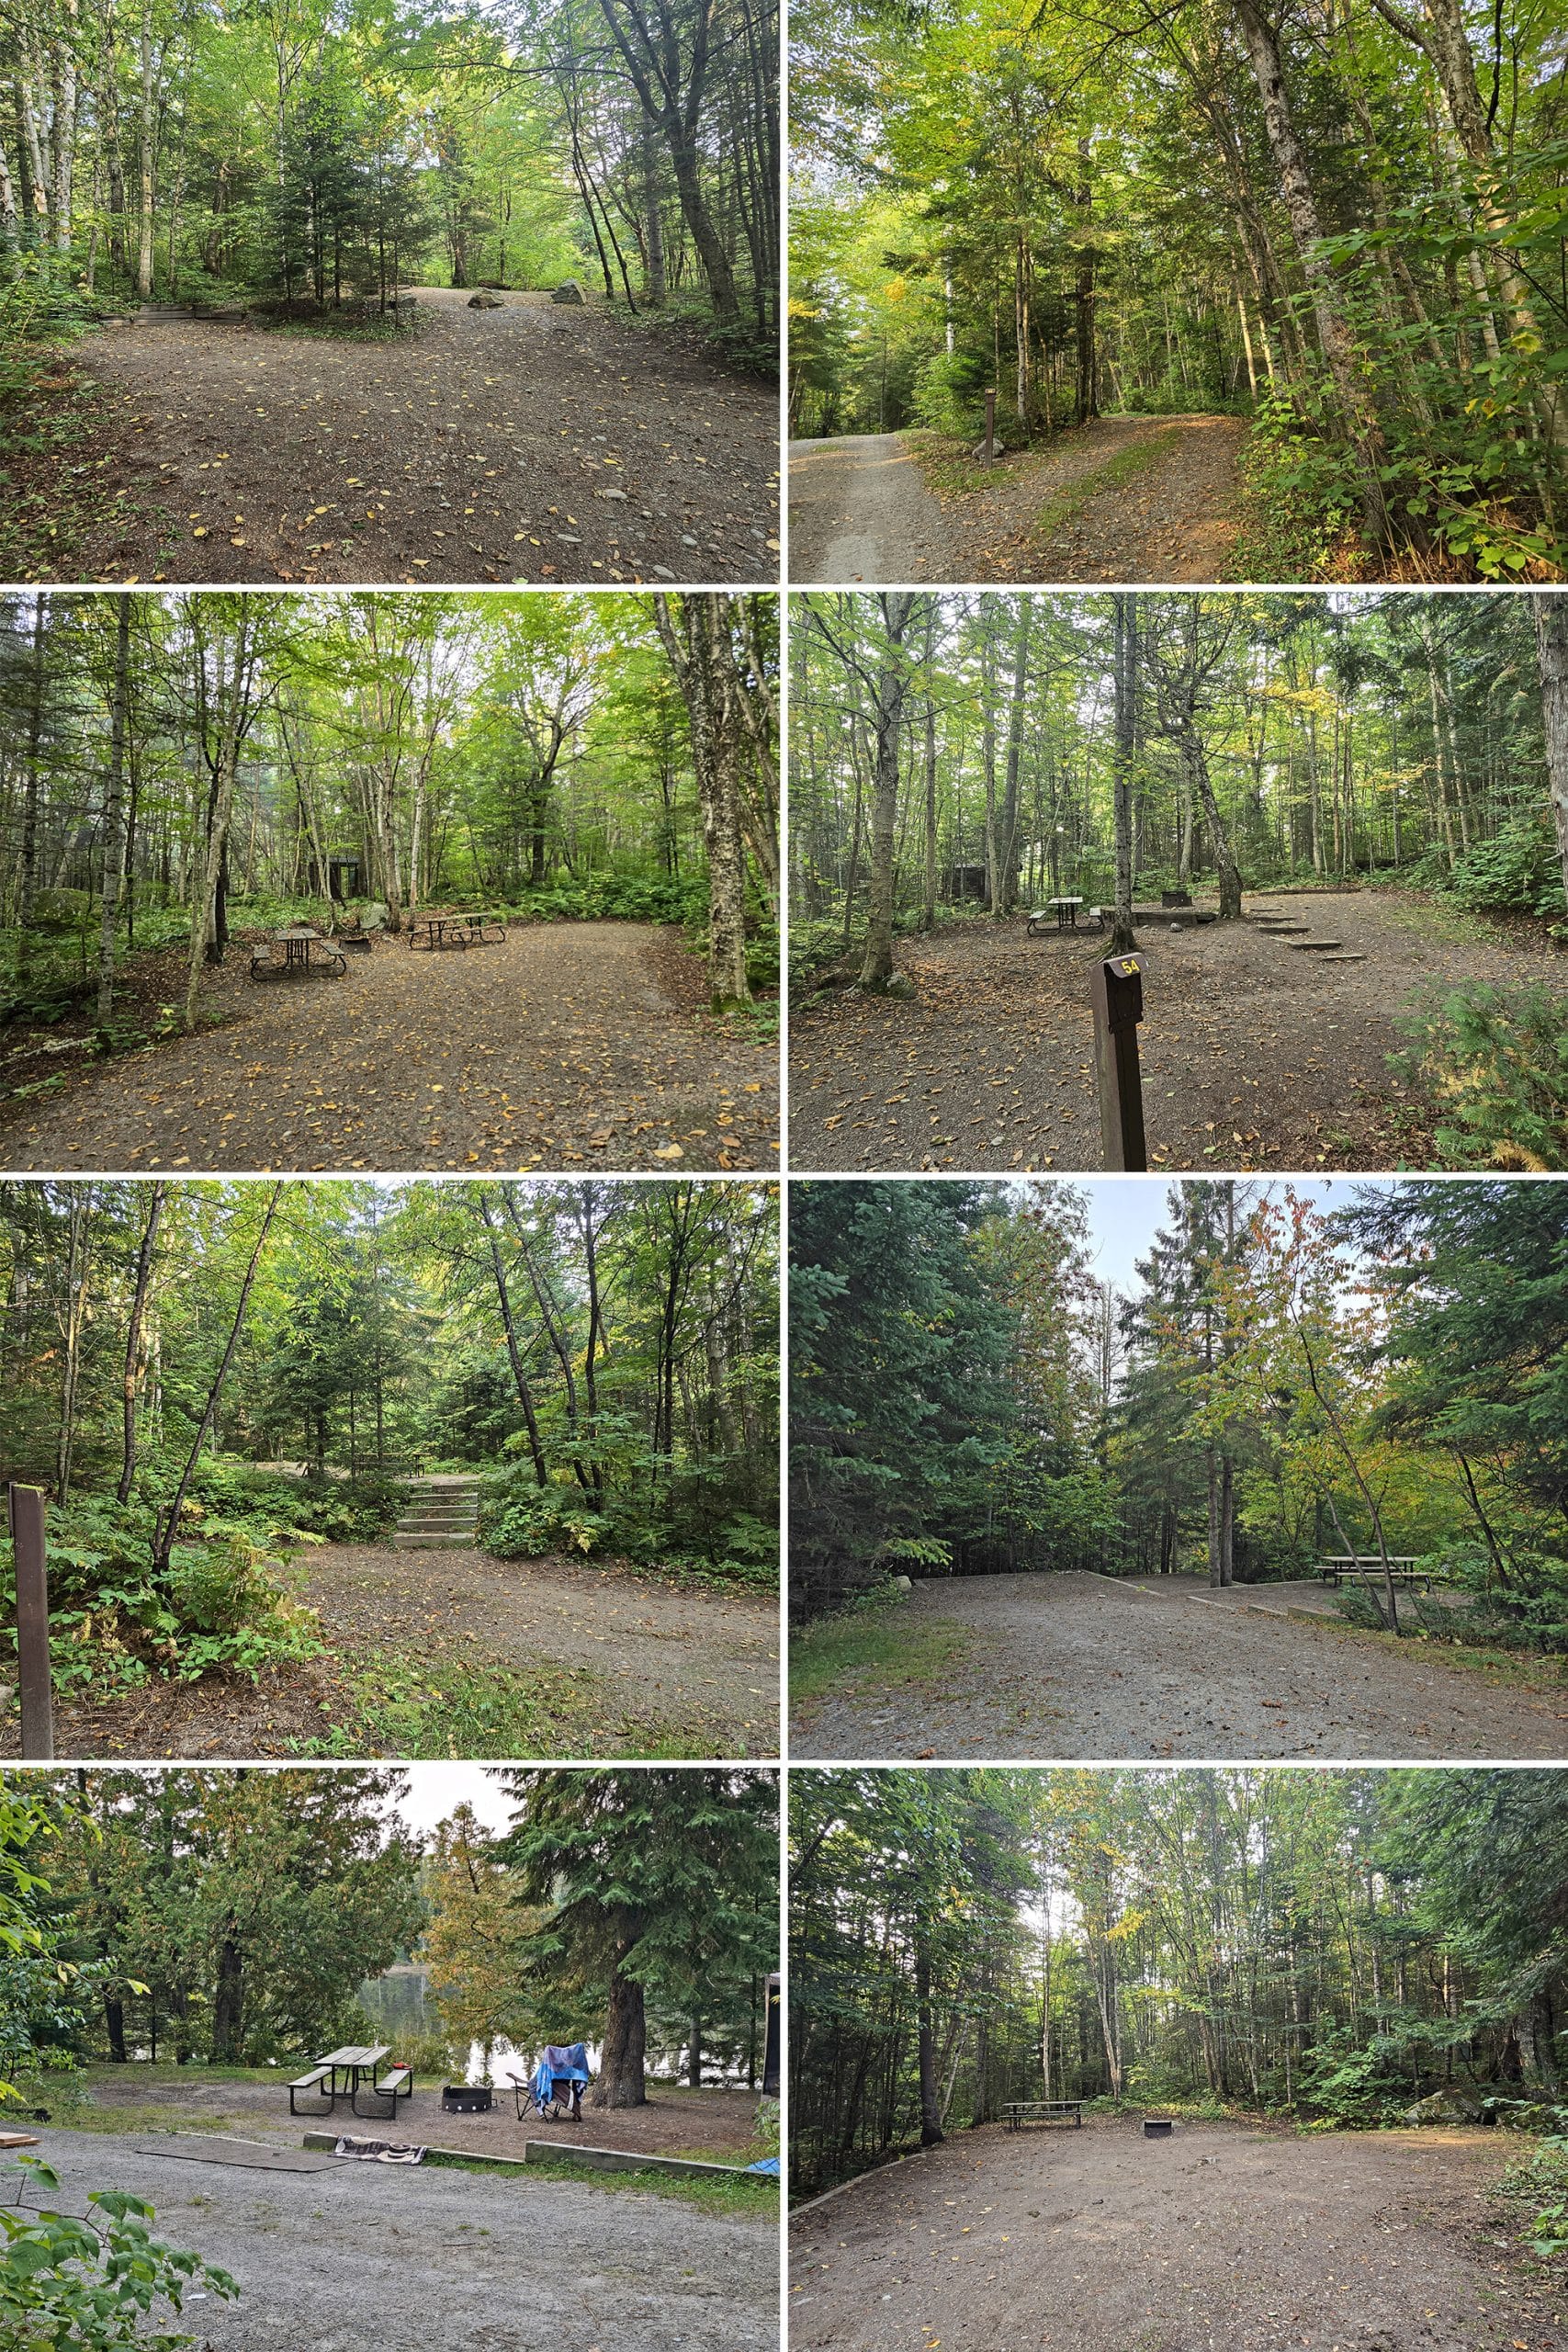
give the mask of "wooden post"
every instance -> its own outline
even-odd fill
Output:
[[[45,1497],[42,1490],[12,1483],[7,1487],[8,1522],[14,1547],[21,1730],[21,1756],[27,1759],[50,1759],[54,1754],[45,1534]]]
[[[1142,958],[1134,955],[1100,959],[1091,969],[1091,992],[1094,1011],[1096,1071],[1100,1111],[1103,1165],[1107,1170],[1145,1171],[1147,1167],[1137,1033],[1142,1012]]]
[[[984,462],[988,468],[994,461],[995,420],[997,395],[995,388],[987,388],[985,393],[985,415]]]

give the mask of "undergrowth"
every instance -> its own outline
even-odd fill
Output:
[[[919,1620],[909,1615],[903,1593],[878,1588],[841,1610],[794,1629],[790,1640],[790,1693],[796,1703],[829,1695],[848,1695],[883,1683],[927,1684],[940,1680],[968,1652],[974,1638],[971,1629],[949,1621]]]

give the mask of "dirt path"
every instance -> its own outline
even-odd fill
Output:
[[[1181,2124],[1168,2141],[1146,2142],[1133,2118],[1010,2135],[998,2125],[960,2134],[928,2154],[887,2168],[791,2221],[792,2352],[898,2352],[940,2342],[945,2352],[1562,2352],[1561,2288],[1539,2287],[1487,2209],[1491,2188],[1511,2149],[1495,2132],[1454,2129],[1296,2137],[1283,2128]]]
[[[953,529],[923,480],[919,467],[900,434],[882,434],[795,441],[789,448],[789,575],[792,582],[897,582],[964,578],[963,534]]]
[[[51,1091],[0,1102],[0,1165],[17,1169],[396,1170],[566,1167],[726,1169],[775,1165],[777,1053],[745,1026],[708,1015],[705,968],[671,931],[624,922],[517,926],[498,944],[435,954],[385,938],[343,975],[256,983],[248,978],[248,952],[237,944],[207,986],[204,1004],[223,1024],[103,1064],[61,1051],[60,1031],[18,1038],[0,1066],[7,1088],[34,1085],[46,1071]]]
[[[97,2134],[48,2130],[40,2151],[62,2177],[61,2209],[80,2215],[92,2190],[114,2186],[154,2205],[158,2236],[231,2271],[243,2290],[238,2301],[201,2301],[184,2314],[203,2352],[423,2352],[435,2343],[450,2352],[647,2352],[649,2346],[683,2346],[686,2352],[770,2352],[777,2339],[777,2225],[772,2199],[762,2191],[755,2219],[697,2211],[688,2201],[561,2179],[347,2162],[298,2177],[143,2150]],[[394,2137],[392,2127],[362,2126],[363,2136]]]
[[[1425,986],[1476,979],[1515,986],[1543,978],[1568,996],[1568,958],[1397,892],[1364,891],[1248,900],[1287,908],[1367,960],[1327,965],[1246,922],[1143,933],[1145,1019],[1139,1033],[1150,1166],[1162,1170],[1434,1167],[1438,1163],[1428,1114],[1391,1074],[1386,1057],[1402,1044],[1396,1014]],[[976,921],[897,944],[895,965],[918,989],[910,1001],[841,992],[797,1011],[791,1020],[791,1164],[812,1170],[1096,1168],[1101,1164],[1088,973],[1105,939],[1064,933],[1027,939],[1022,916],[1003,925]]]
[[[779,1607],[772,1600],[676,1589],[618,1564],[559,1559],[502,1561],[478,1550],[332,1545],[310,1551],[293,1575],[301,1597],[320,1612],[327,1653],[304,1668],[267,1673],[257,1681],[155,1684],[100,1705],[71,1699],[56,1707],[56,1748],[61,1757],[279,1757],[321,1741],[336,1726],[356,1724],[355,1677],[375,1661],[400,1660],[402,1679],[389,1681],[383,1695],[392,1698],[450,1668],[500,1668],[524,1679],[547,1663],[584,1678],[570,1704],[572,1752],[641,1753],[673,1735],[712,1755],[766,1756],[778,1753]],[[10,1705],[0,1722],[0,1754],[17,1752],[17,1719]]]
[[[937,456],[923,437],[887,433],[792,444],[789,478],[790,577],[795,582],[856,581],[1206,582],[1223,578],[1236,528],[1236,467],[1246,427],[1233,417],[1104,417],[1058,435],[1048,448],[1008,455],[988,469],[966,457]]]
[[[72,452],[74,465],[101,459],[104,512],[121,515],[61,554],[48,577],[181,582],[756,581],[778,577],[777,398],[770,384],[726,373],[660,331],[635,329],[600,307],[566,308],[537,295],[502,296],[500,310],[470,311],[465,293],[421,289],[422,332],[395,343],[183,321],[102,329],[73,354],[76,374],[102,386],[100,447]]]
[[[1088,1574],[963,1577],[918,1583],[908,1600],[912,1623],[957,1623],[974,1638],[936,1683],[862,1685],[855,1695],[818,1700],[796,1711],[791,1749],[797,1758],[1025,1756],[1108,1760],[1469,1758],[1568,1756],[1568,1690],[1506,1686],[1451,1665],[1425,1643],[1397,1648],[1380,1636],[1207,1605],[1187,1590],[1167,1597]]]

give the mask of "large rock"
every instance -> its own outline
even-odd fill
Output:
[[[486,310],[504,307],[495,295],[483,291],[479,291],[470,296],[467,306],[478,310]]]
[[[575,279],[569,278],[552,291],[551,301],[558,304],[585,305],[587,297],[581,284]]]
[[[1468,2086],[1449,2086],[1423,2098],[1405,2112],[1404,2121],[1413,2125],[1476,2123],[1484,2120],[1482,2094]]]

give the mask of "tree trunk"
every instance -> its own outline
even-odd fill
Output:
[[[220,1947],[212,2015],[212,2058],[218,2064],[236,2064],[243,2048],[244,1986],[243,1964],[234,1925],[231,1921]]]
[[[944,2140],[932,2018],[930,1955],[924,1937],[917,1925],[914,1964],[916,1998],[921,2145],[931,2145]]]
[[[239,1342],[249,1297],[285,1187],[279,1181],[273,1190],[243,1280],[224,1353],[212,1380],[203,1411],[171,1503],[155,1516],[152,1542],[152,1563],[155,1573],[166,1576],[183,1506],[201,1453],[214,1423],[222,1389]]]
[[[916,598],[910,594],[883,594],[878,598],[886,634],[875,685],[874,800],[872,814],[865,947],[858,985],[874,990],[885,990],[893,978],[892,934],[895,838],[903,706],[908,680],[902,645]]]
[[[629,1939],[617,1951],[611,1973],[607,2012],[602,2044],[600,2072],[585,2103],[592,2109],[621,2109],[647,2104],[645,2078],[646,2030],[643,1985],[624,1974],[624,1961],[635,1939]]]
[[[745,875],[739,772],[742,746],[733,700],[739,688],[728,634],[731,624],[727,601],[716,596],[684,595],[676,609],[661,592],[654,600],[657,627],[686,707],[708,870],[710,1001],[714,1011],[731,1010],[751,1002],[745,944]]]
[[[1115,872],[1115,914],[1108,953],[1113,956],[1132,955],[1136,946],[1133,917],[1133,769],[1135,752],[1137,662],[1137,605],[1134,594],[1121,592],[1113,597],[1115,636],[1114,651],[1115,733],[1113,757],[1113,814]]]
[[[157,1234],[166,1195],[167,1185],[161,1180],[153,1182],[150,1190],[147,1218],[138,1253],[134,1291],[127,1331],[122,1388],[122,1464],[116,1499],[122,1504],[130,1498],[137,1464],[136,1394],[141,1366],[141,1344]]]
[[[522,1354],[497,1231],[490,1200],[482,1191],[479,1194],[479,1212],[487,1231],[492,1269],[510,1364],[524,1416],[537,1486],[547,1491],[550,1483],[536,1413]]]
[[[1542,695],[1542,708],[1548,786],[1565,894],[1568,898],[1568,592],[1537,592],[1532,600]]]
[[[117,599],[117,642],[112,697],[110,753],[105,808],[96,1015],[100,1026],[107,1024],[112,1014],[118,917],[124,854],[124,772],[129,689],[130,595],[122,594]]]

